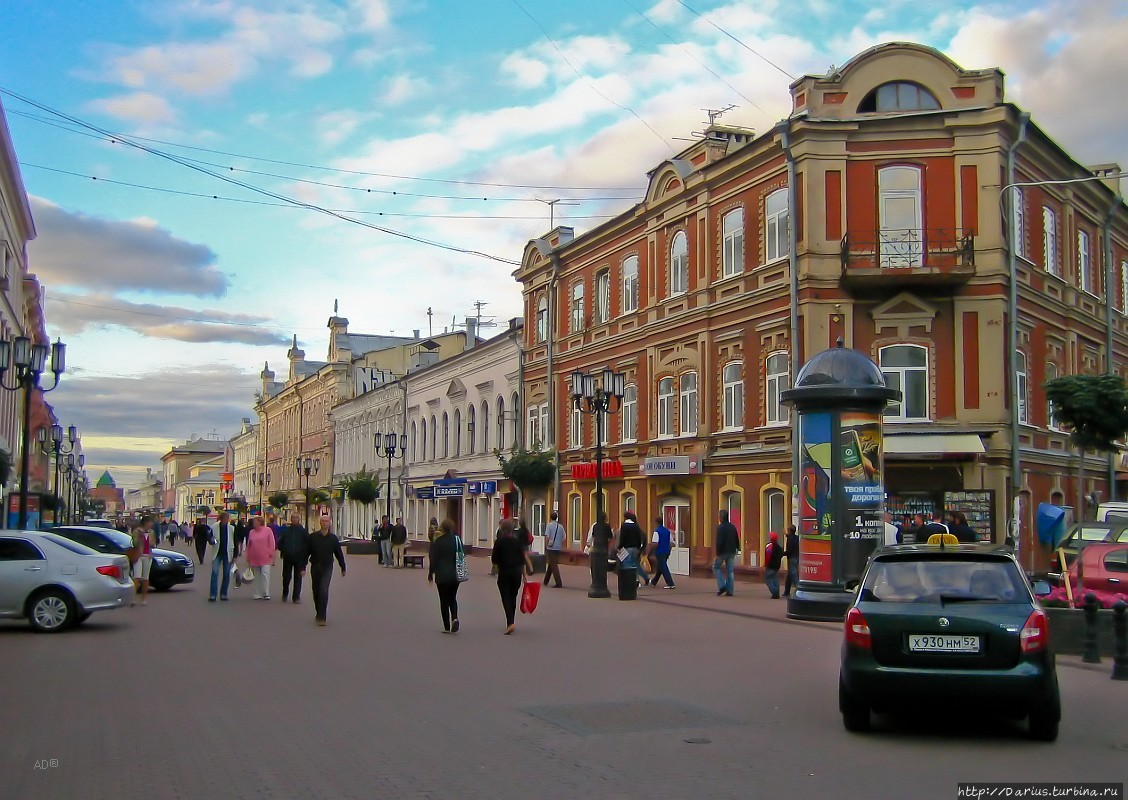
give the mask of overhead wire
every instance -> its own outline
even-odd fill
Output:
[[[790,79],[795,80],[795,76],[773,61],[744,42],[712,20],[706,17],[687,4],[684,0],[678,0],[680,5],[717,30],[735,42]]]

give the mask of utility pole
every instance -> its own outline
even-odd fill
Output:
[[[555,229],[554,216],[554,208],[556,204],[561,203],[568,205],[579,205],[579,203],[558,198],[550,200],[543,200],[539,198],[535,198],[540,202],[544,203],[549,206],[550,214],[550,222],[549,231]]]
[[[433,316],[433,311],[431,307],[428,307],[426,312],[428,317],[428,338],[433,338],[433,330],[432,326]]]

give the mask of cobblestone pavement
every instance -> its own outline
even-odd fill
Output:
[[[1128,768],[1128,683],[1109,680],[1110,665],[1080,670],[1076,658],[1059,659],[1065,718],[1057,745],[1026,742],[1016,722],[979,722],[971,709],[939,724],[881,720],[872,735],[849,735],[843,730],[835,703],[839,626],[785,620],[783,601],[770,601],[762,585],[738,583],[736,598],[716,597],[710,580],[682,578],[676,591],[644,588],[637,603],[588,599],[586,570],[565,567],[565,589],[546,588],[536,615],[519,618],[516,635],[506,637],[499,598],[484,559],[471,558],[472,579],[459,590],[462,632],[443,636],[435,593],[420,570],[379,569],[373,556],[352,556],[347,577],[334,576],[328,627],[315,627],[308,580],[302,605],[282,604],[277,570],[273,601],[253,601],[248,587],[232,590],[230,603],[206,603],[206,568],[193,585],[150,597],[147,606],[95,614],[83,628],[56,636],[31,634],[24,623],[0,623],[3,725],[0,729],[0,798],[122,798],[257,800],[368,798],[585,798],[955,798],[957,781],[1124,780]]]

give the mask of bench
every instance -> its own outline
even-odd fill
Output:
[[[404,554],[403,558],[404,566],[407,567],[416,567],[423,568],[424,564],[424,556],[421,554]]]

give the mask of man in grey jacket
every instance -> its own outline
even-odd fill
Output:
[[[543,584],[548,585],[550,577],[554,578],[554,588],[562,588],[562,582],[559,567],[559,558],[565,542],[566,534],[564,527],[558,520],[558,512],[552,511],[550,517],[550,522],[544,529],[546,556],[546,569]]]
[[[728,512],[723,510],[718,513],[720,521],[717,527],[715,539],[715,557],[713,569],[718,585],[718,596],[724,595],[733,596],[734,590],[734,563],[739,547],[739,534],[736,528],[729,520]]]

